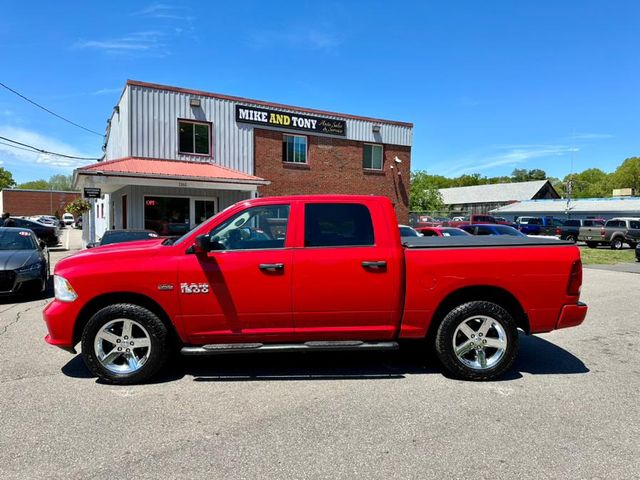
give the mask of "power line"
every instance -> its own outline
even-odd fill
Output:
[[[1,82],[0,81],[0,86],[1,86],[15,94],[30,103],[45,111],[66,122],[93,134],[103,137],[104,135],[100,133],[85,127],[74,122],[52,111],[30,99],[9,87]]]
[[[0,136],[0,139],[12,143],[8,144],[3,142],[0,142],[5,145],[15,148],[23,150],[31,151],[35,153],[39,153],[51,155],[71,159],[98,161],[102,158],[90,157],[84,157],[68,155],[49,151],[35,147],[31,145],[20,142],[6,137]]]

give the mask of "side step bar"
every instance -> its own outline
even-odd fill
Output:
[[[398,342],[375,342],[353,341],[310,341],[305,343],[273,344],[251,343],[221,344],[211,344],[200,346],[186,346],[181,349],[181,354],[186,355],[217,355],[222,354],[245,353],[275,352],[326,351],[370,350],[398,350]]]

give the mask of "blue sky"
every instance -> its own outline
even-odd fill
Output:
[[[47,1],[13,2],[0,0],[0,81],[87,128],[102,132],[127,78],[205,90],[334,111],[414,122],[413,168],[450,176],[476,172],[490,176],[508,174],[515,168],[540,168],[559,178],[569,173],[572,155],[575,171],[595,166],[611,172],[625,157],[639,155],[640,69],[640,1],[537,0],[532,1],[314,2],[55,2]],[[0,134],[50,150],[82,156],[100,156],[101,138],[68,125],[0,88]],[[21,182],[67,172],[84,163],[12,150],[0,144],[0,162]]]

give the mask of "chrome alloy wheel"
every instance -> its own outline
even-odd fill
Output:
[[[484,370],[492,368],[500,361],[505,354],[507,347],[507,336],[504,328],[496,319],[483,315],[476,315],[463,320],[456,329],[453,336],[453,348],[458,360],[466,366],[476,370]]]
[[[97,358],[102,366],[113,373],[128,374],[139,370],[148,360],[151,349],[151,340],[148,332],[140,323],[129,319],[116,319],[108,322],[97,332],[94,341],[94,350]]]

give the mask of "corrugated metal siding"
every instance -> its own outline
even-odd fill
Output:
[[[128,195],[127,203],[128,207],[128,228],[144,228],[144,196],[160,195],[158,196],[196,197],[213,198],[217,199],[218,212],[237,202],[251,198],[251,193],[239,191],[195,189],[183,188],[134,186],[128,186],[113,193],[112,197],[115,202],[115,207],[116,227],[121,228],[122,209],[121,200],[123,194]]]
[[[214,162],[249,174],[253,174],[253,126],[235,122],[235,106],[238,102],[208,97],[200,97],[201,107],[194,108],[189,105],[190,95],[182,93],[136,86],[129,86],[132,125],[131,156],[202,161],[211,161],[208,157],[184,155],[178,154],[178,137],[177,120],[181,118],[211,122],[213,126],[213,142]],[[412,144],[412,128],[400,125],[380,124],[382,130],[378,133],[372,132],[376,122],[347,119],[347,139],[359,141],[409,146]],[[273,109],[283,111],[296,112],[293,110]]]
[[[111,124],[107,146],[105,153],[105,159],[108,160],[129,156],[129,144],[130,140],[129,127],[129,89],[126,88],[119,102],[119,113],[114,113],[111,119]]]
[[[253,129],[235,125],[235,108],[233,102],[209,98],[201,98],[201,108],[192,108],[189,104],[189,95],[174,92],[135,87],[131,87],[132,125],[132,156],[201,161],[211,161],[208,157],[178,154],[178,135],[177,122],[179,118],[211,122],[213,126],[213,143],[214,163],[250,174],[253,174]]]

